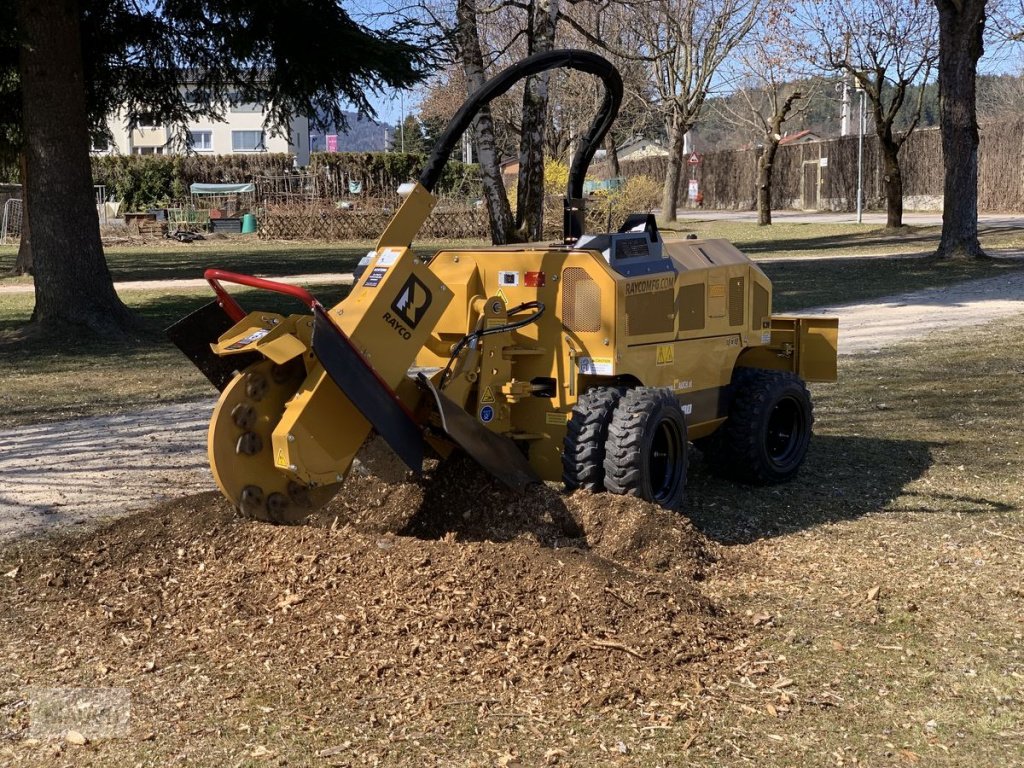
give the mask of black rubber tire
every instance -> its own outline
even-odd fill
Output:
[[[589,390],[580,396],[572,410],[567,426],[562,457],[563,471],[562,478],[566,488],[571,491],[581,488],[592,491],[604,491],[604,473],[605,445],[613,412],[621,397],[621,390],[611,387],[602,387]]]
[[[615,494],[636,496],[671,510],[678,509],[682,503],[687,476],[688,448],[686,421],[677,399],[669,389],[640,387],[630,390],[623,395],[613,414],[605,449],[605,488]]]
[[[792,372],[738,367],[734,373],[728,419],[714,434],[698,443],[711,470],[716,474],[753,485],[770,485],[788,481],[797,474],[806,457],[812,432],[813,410],[809,393],[802,379]]]

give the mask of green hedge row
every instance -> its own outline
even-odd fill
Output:
[[[426,161],[426,155],[415,153],[354,152],[350,153],[312,153],[310,163],[310,170],[321,175],[337,188],[328,190],[336,196],[344,195],[349,181],[360,182],[362,186],[361,194],[373,197],[387,197],[393,195],[400,184],[417,179]],[[464,198],[477,198],[481,193],[479,166],[452,160],[447,163],[435,190],[435,194]]]
[[[122,202],[122,211],[135,211],[187,201],[189,197],[189,187],[194,182],[217,183],[243,183],[252,181],[254,176],[264,174],[279,174],[292,170],[292,157],[283,153],[210,156],[202,155],[172,155],[160,156],[118,155],[96,156],[92,158],[93,183],[106,185],[107,196]]]
[[[293,158],[287,154],[262,153],[249,155],[110,155],[92,157],[93,183],[105,185],[108,198],[122,201],[122,212],[135,211],[185,202],[189,199],[189,187],[193,182],[214,183],[246,183],[261,175],[279,175],[293,171]],[[361,196],[384,197],[393,195],[399,185],[418,176],[425,161],[424,154],[379,153],[314,153],[308,171],[317,175],[320,192],[326,198],[349,196],[349,181],[361,183]],[[452,161],[447,165],[436,190],[439,194],[464,198],[480,196],[479,167]]]

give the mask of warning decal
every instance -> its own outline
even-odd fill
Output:
[[[664,366],[674,364],[674,347],[671,345],[658,345],[656,352],[656,366]]]
[[[494,403],[495,399],[492,387],[488,386],[484,389],[480,402],[483,403]]]

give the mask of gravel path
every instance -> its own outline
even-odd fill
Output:
[[[206,464],[205,431],[213,405],[213,401],[165,406],[132,414],[90,418],[0,431],[0,541],[107,518],[166,499],[214,489],[213,479]],[[810,310],[822,314],[840,315],[840,354],[868,353],[890,344],[983,323],[1024,311],[1024,273],[1018,272],[944,288],[921,291],[867,303]]]

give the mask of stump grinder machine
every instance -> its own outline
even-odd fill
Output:
[[[765,484],[792,478],[805,459],[811,434],[812,408],[804,381],[836,381],[838,322],[833,318],[772,315],[772,284],[755,264],[724,239],[664,241],[651,214],[630,215],[614,233],[585,234],[582,196],[585,171],[618,112],[623,83],[612,64],[590,52],[567,50],[533,55],[491,79],[456,114],[427,161],[417,183],[402,185],[403,203],[357,271],[351,293],[329,309],[300,287],[210,268],[205,274],[217,299],[169,328],[169,336],[221,392],[209,429],[207,452],[220,491],[247,517],[279,523],[300,522],[334,495],[368,437],[375,431],[413,472],[421,472],[427,449],[442,458],[462,449],[499,480],[517,490],[539,481],[563,481],[567,487],[635,495],[672,509],[681,504],[691,442],[699,446],[713,469],[743,481]],[[432,192],[451,151],[482,107],[524,77],[560,67],[594,74],[604,83],[603,105],[572,159],[561,243],[442,250],[432,255],[414,253],[411,243],[436,202]],[[224,283],[276,291],[304,303],[310,312],[290,315],[243,310]]]

